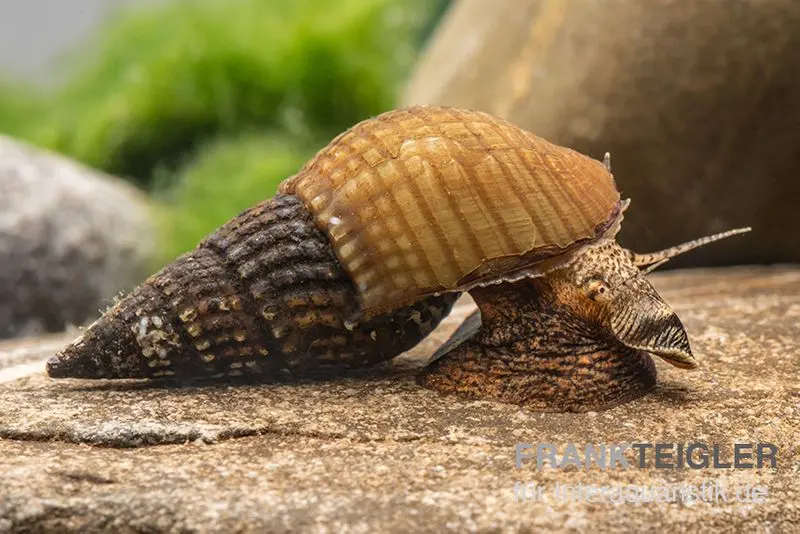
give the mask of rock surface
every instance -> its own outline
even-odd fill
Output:
[[[433,38],[404,97],[406,104],[443,104],[482,110],[502,116],[552,141],[570,147],[600,160],[610,150],[614,175],[625,196],[633,199],[620,235],[622,244],[643,252],[734,227],[753,226],[753,233],[672,261],[671,266],[800,262],[800,240],[785,228],[800,228],[800,156],[800,2],[793,0],[708,0],[638,1],[609,3],[592,0],[461,0],[452,7]]]
[[[115,293],[129,288],[148,274],[154,250],[154,226],[143,195],[115,178],[103,175],[59,156],[30,147],[9,138],[0,136],[0,273],[0,339],[41,332],[61,331],[70,324],[79,324],[107,305]]]
[[[51,381],[41,374],[43,361],[65,337],[0,344],[0,531],[222,532],[312,530],[367,532],[384,531],[645,531],[659,525],[672,531],[789,532],[800,522],[800,267],[676,271],[655,276],[652,280],[685,323],[702,369],[690,373],[658,363],[660,374],[657,390],[644,398],[609,411],[583,414],[539,414],[516,406],[439,396],[414,384],[412,370],[424,364],[472,308],[465,301],[432,337],[390,365],[340,380],[294,384],[172,387],[140,381]],[[646,468],[599,470],[514,468],[515,443],[587,444],[632,442],[719,443],[728,456],[733,443],[768,442],[778,446],[776,469],[664,469]],[[554,494],[556,484],[632,485],[703,484],[703,480],[733,486],[748,483],[765,487],[768,492],[764,503],[717,502],[626,504],[560,502]],[[515,502],[514,482],[535,482],[543,487],[545,502]]]

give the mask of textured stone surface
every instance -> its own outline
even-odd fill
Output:
[[[0,338],[43,332],[60,331],[70,324],[79,324],[107,305],[115,293],[131,286],[146,276],[154,248],[154,228],[143,196],[131,187],[113,178],[81,166],[62,157],[24,145],[17,141],[0,136],[0,270]]]
[[[751,234],[670,262],[672,266],[800,261],[800,240],[785,228],[800,227],[800,179],[800,3],[795,0],[676,0],[668,2],[633,1],[612,3],[593,0],[463,0],[454,4],[433,39],[404,97],[406,104],[441,104],[484,110],[508,119],[548,139],[599,159],[610,150],[614,173],[625,197],[633,200],[620,236],[623,244],[634,249],[653,249],[733,227],[753,226]]]
[[[517,406],[444,397],[418,387],[411,378],[413,369],[426,361],[472,308],[463,303],[436,334],[389,366],[335,381],[263,385],[168,387],[141,381],[51,381],[38,372],[0,385],[0,530],[236,531],[295,530],[406,531],[640,531],[661,525],[671,531],[789,532],[800,518],[800,267],[677,271],[652,277],[655,284],[684,320],[701,368],[689,373],[660,364],[658,389],[642,399],[605,412],[581,414],[538,414]],[[779,447],[777,469],[747,470],[541,470],[513,467],[515,442],[593,443],[628,442],[771,442]],[[622,505],[561,503],[552,497],[555,483],[612,484],[701,483],[704,479],[732,485],[749,481],[769,488],[766,502],[759,504],[716,503]],[[52,338],[39,351],[35,341],[0,344],[0,363],[15,358],[0,374],[50,355]],[[514,481],[536,482],[546,487],[547,503],[514,502]]]

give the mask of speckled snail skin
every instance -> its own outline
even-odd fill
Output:
[[[641,267],[660,264],[675,255],[737,231],[714,236],[648,255],[635,255],[614,242],[627,202],[621,199],[608,165],[548,142],[490,114],[459,109],[421,106],[389,112],[362,122],[337,137],[294,175],[282,183],[276,196],[243,212],[202,241],[198,247],[156,273],[92,324],[78,339],[47,363],[48,374],[55,378],[216,378],[247,376],[269,379],[279,375],[301,375],[331,368],[362,367],[390,359],[418,343],[446,316],[459,293],[468,290],[479,305],[482,323],[479,331],[425,369],[418,382],[439,391],[529,405],[540,410],[584,410],[605,408],[642,395],[656,382],[650,352],[679,367],[696,367],[683,325],[645,278]]]

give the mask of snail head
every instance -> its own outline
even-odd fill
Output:
[[[552,273],[552,283],[560,301],[567,304],[576,315],[582,316],[590,323],[598,325],[617,341],[632,349],[644,351],[658,356],[674,366],[690,369],[699,366],[692,353],[685,329],[678,317],[646,278],[647,274],[673,257],[695,248],[732,235],[747,232],[750,228],[743,228],[695,240],[661,251],[648,254],[637,254],[623,248],[614,241],[607,241],[590,248],[570,265]]]

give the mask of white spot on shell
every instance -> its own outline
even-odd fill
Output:
[[[131,329],[135,335],[136,341],[140,348],[143,355],[148,358],[157,353],[162,362],[166,360],[172,349],[180,346],[180,339],[177,333],[173,329],[171,325],[167,323],[159,316],[143,316],[139,320]],[[160,365],[168,365],[168,361]]]
[[[135,328],[133,329],[134,333],[137,333],[137,338],[142,338],[146,335],[149,322],[148,317],[142,317],[137,324],[138,328],[138,334]]]

